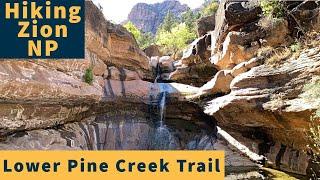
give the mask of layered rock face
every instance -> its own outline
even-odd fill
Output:
[[[189,9],[190,8],[186,5],[181,4],[179,1],[175,0],[165,0],[164,2],[160,3],[153,4],[139,3],[133,7],[128,17],[129,22],[130,21],[141,30],[144,32],[150,32],[154,34],[156,33],[158,28],[163,21],[168,12],[170,12],[175,16],[179,18],[181,14]]]
[[[168,84],[154,84],[143,79],[152,79],[151,75],[151,68],[149,65],[149,59],[138,46],[132,35],[119,25],[114,25],[104,19],[103,15],[97,7],[91,2],[87,0],[86,5],[86,55],[85,59],[77,60],[58,60],[11,61],[3,60],[0,63],[0,78],[1,82],[0,89],[1,94],[0,129],[1,137],[19,131],[26,131],[36,129],[42,129],[82,120],[88,117],[98,114],[111,113],[118,109],[125,109],[122,111],[130,111],[130,107],[134,107],[131,111],[148,112],[148,107],[158,100],[161,93],[165,91],[170,99],[167,106],[181,106],[181,108],[169,108],[167,117],[189,120],[197,117],[201,109],[194,104],[187,102],[185,96],[198,92],[198,88],[176,83]],[[85,83],[83,79],[84,73],[87,68],[92,68],[94,79],[92,84]]]
[[[126,80],[134,80],[141,82],[143,77],[149,72],[148,59],[144,53],[139,48],[133,37],[121,26],[113,25],[105,20],[102,14],[94,4],[88,1],[86,5],[86,55],[85,59],[77,60],[52,60],[16,61],[12,61],[0,60],[1,82],[0,88],[1,100],[1,115],[0,130],[1,134],[10,133],[14,131],[38,128],[44,128],[55,125],[77,120],[93,113],[93,111],[101,111],[105,108],[99,108],[99,104],[105,101],[107,96],[105,85],[106,80],[103,75],[113,67],[119,68],[123,73],[125,78],[117,81],[118,87],[121,87],[121,82],[126,82]],[[93,72],[95,76],[92,85],[83,82],[83,77],[85,70],[90,67],[93,67]]]
[[[265,17],[259,3],[255,1],[232,1],[226,0],[221,3],[215,18],[215,22],[210,26],[207,19],[199,20],[208,26],[208,33],[205,26],[199,30],[200,37],[191,44],[179,61],[168,60],[164,63],[160,61],[161,78],[167,81],[174,81],[199,87],[199,91],[195,94],[188,96],[192,101],[197,101],[207,114],[213,116],[219,125],[252,151],[264,156],[272,167],[299,174],[306,175],[310,168],[314,166],[311,161],[307,146],[310,143],[306,134],[309,128],[311,115],[320,108],[319,97],[306,87],[310,84],[318,82],[320,71],[319,67],[320,59],[319,44],[309,43],[296,54],[290,49],[297,35],[314,31],[318,34],[310,39],[316,39],[320,37],[318,32],[319,22],[319,4],[310,1],[292,2],[285,2],[289,13],[282,18],[275,18]],[[277,53],[272,52],[280,48],[285,49]],[[196,70],[201,67],[202,73]],[[300,28],[300,32],[295,31]],[[284,54],[285,50],[288,54]],[[270,62],[272,58],[274,62]]]
[[[41,150],[55,150],[59,149],[72,150],[139,150],[170,149],[174,150],[183,149],[213,149],[215,142],[214,129],[206,131],[192,122],[182,121],[177,119],[174,123],[168,121],[168,127],[164,133],[159,133],[155,121],[149,118],[147,113],[137,111],[133,112],[123,111],[123,113],[118,112],[113,114],[109,113],[84,119],[82,122],[66,124],[56,129],[38,130],[18,133],[12,136],[8,137],[6,141],[0,143],[0,149]],[[205,128],[210,129],[210,127]]]
[[[141,111],[137,109],[131,108],[131,111],[127,111],[119,107],[117,112],[107,113],[83,119],[79,122],[71,123],[59,126],[55,128],[51,129],[36,130],[24,132],[20,132],[7,137],[5,140],[0,142],[0,149],[5,150],[99,150],[222,150],[227,153],[226,162],[227,174],[252,171],[257,171],[259,167],[247,158],[242,156],[238,153],[222,139],[216,136],[216,131],[215,126],[211,126],[202,122],[206,118],[211,121],[210,117],[206,117],[202,112],[203,117],[199,118],[194,117],[189,121],[168,117],[165,122],[166,126],[161,128],[157,124],[157,118],[145,110]],[[252,173],[248,175],[244,174],[247,177],[261,177],[256,173]]]
[[[200,88],[201,92],[196,97],[204,95],[216,95],[221,96],[203,104],[204,109],[207,114],[214,116],[220,125],[258,154],[265,155],[274,167],[287,171],[306,175],[311,165],[310,157],[306,152],[309,142],[305,133],[309,128],[311,115],[320,107],[319,97],[308,98],[312,93],[305,89],[306,85],[319,79],[319,65],[320,59],[318,45],[310,45],[297,56],[279,58],[276,66],[267,62],[270,55],[257,53],[267,47],[276,48],[280,46],[290,46],[292,35],[292,24],[290,16],[281,20],[261,18],[263,12],[257,3],[223,1],[217,13],[217,17],[215,30],[211,33],[212,41],[211,45],[212,51],[211,61],[219,71],[212,80]],[[312,20],[309,16],[309,24],[304,25],[305,30],[318,27],[319,5],[312,3],[307,6],[308,1],[297,3],[292,7],[293,11],[306,15],[302,17],[296,16],[298,23],[303,21],[304,17],[312,13]]]
[[[306,135],[306,131],[309,127],[310,115],[320,107],[318,96],[314,99],[308,98],[308,92],[304,90],[304,86],[311,80],[319,75],[319,65],[320,59],[319,52],[319,48],[315,48],[302,53],[300,57],[287,62],[277,68],[266,65],[258,66],[247,72],[235,77],[231,82],[231,93],[227,95],[215,99],[209,102],[205,108],[205,112],[212,115],[219,121],[219,125],[231,131],[236,131],[245,134],[257,132],[262,133],[268,137],[253,137],[262,141],[260,145],[264,144],[268,150],[259,148],[255,150],[258,153],[263,154],[272,159],[277,167],[296,172],[305,172],[308,165],[308,158],[303,153],[309,143]],[[292,153],[288,159],[285,158],[285,153]],[[284,148],[279,148],[281,144]],[[252,143],[249,147],[253,147]],[[271,153],[269,149],[273,149]],[[274,146],[279,146],[275,149]],[[277,156],[278,160],[274,157]]]
[[[211,116],[206,115],[198,105],[187,100],[189,96],[199,93],[199,88],[177,83],[152,83],[144,80],[150,78],[152,61],[139,49],[136,42],[130,34],[120,26],[114,25],[106,21],[100,11],[90,2],[86,2],[86,58],[82,60],[61,60],[57,61],[43,60],[18,62],[14,61],[0,61],[1,96],[0,127],[0,149],[5,150],[154,150],[158,149],[171,150],[223,150],[228,152],[227,163],[228,173],[257,170],[258,166],[235,151],[233,147],[228,146],[226,141],[218,136],[215,121]],[[94,80],[92,84],[83,83],[83,77],[85,70],[91,66],[94,76]],[[174,67],[170,58],[166,57],[155,61],[157,67],[161,61],[162,68]],[[202,55],[209,55],[206,51],[198,52]],[[260,176],[256,172],[253,176]]]

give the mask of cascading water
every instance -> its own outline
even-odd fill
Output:
[[[159,123],[158,128],[164,128],[165,113],[166,109],[166,105],[167,91],[166,85],[162,83],[158,83],[158,82],[161,77],[161,69],[159,65],[157,67],[157,75],[154,84],[159,87],[160,91],[160,97],[158,101],[159,113],[160,118],[159,119]]]
[[[159,107],[159,120],[156,127],[154,143],[154,149],[162,150],[166,150],[174,148],[172,147],[173,141],[171,133],[169,129],[166,125],[165,122],[166,104],[167,92],[162,92],[161,95],[158,105]]]
[[[166,92],[163,92],[162,98],[161,99],[159,103],[160,115],[160,127],[161,129],[164,125],[165,114],[166,108]]]
[[[157,66],[156,72],[156,76],[154,84],[157,84],[159,79],[161,78],[161,69],[159,63]]]
[[[155,149],[161,150],[165,150],[172,149],[172,141],[173,139],[169,129],[165,124],[166,104],[167,96],[168,92],[167,85],[163,83],[158,83],[158,82],[161,78],[161,69],[159,65],[158,64],[157,73],[157,74],[154,85],[158,86],[160,90],[160,91],[158,99],[159,99],[157,104],[159,111],[159,115],[158,120],[156,124],[156,129],[154,138],[153,147]]]

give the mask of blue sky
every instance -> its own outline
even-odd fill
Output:
[[[104,13],[107,19],[117,23],[119,23],[127,19],[127,17],[132,7],[136,4],[140,2],[142,2],[150,4],[165,1],[163,0],[93,0],[94,3],[100,3],[103,8]],[[200,6],[205,1],[203,0],[180,0],[181,3],[186,4],[190,7],[192,8],[196,8]]]

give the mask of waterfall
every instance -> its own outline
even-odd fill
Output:
[[[165,122],[166,104],[166,92],[164,92],[163,91],[162,96],[158,104],[159,108],[159,120],[157,124],[156,122],[155,136],[154,143],[153,141],[154,147],[152,148],[159,150],[167,150],[173,147],[171,147],[171,146],[173,138],[169,129],[166,125]]]
[[[159,98],[158,102],[159,112],[159,124],[157,128],[164,129],[165,127],[164,120],[165,122],[166,105],[166,100],[168,91],[167,89],[167,85],[162,83],[158,83],[158,82],[161,78],[161,69],[159,64],[157,65],[156,78],[154,84],[158,86],[160,90]]]
[[[155,84],[157,84],[159,79],[161,78],[161,69],[159,63],[157,66],[156,73],[156,77],[154,83]]]
[[[168,98],[167,94],[169,93],[167,85],[163,83],[159,82],[160,80],[161,82],[161,69],[159,64],[158,64],[156,73],[156,77],[154,83],[154,85],[159,87],[160,91],[158,95],[157,108],[158,106],[158,115],[155,130],[154,139],[152,145],[153,143],[153,149],[160,150],[167,150],[172,148],[172,145],[173,137],[169,129],[166,125],[165,123],[167,99]]]
[[[166,92],[163,92],[161,99],[159,103],[159,107],[160,111],[159,114],[160,112],[160,128],[163,128],[164,127],[164,123],[166,110]]]
[[[157,128],[164,129],[165,129],[165,125],[164,120],[165,122],[166,105],[166,100],[168,91],[167,88],[166,84],[160,83],[157,82],[161,79],[161,69],[159,64],[158,63],[157,67],[155,83],[154,84],[158,86],[160,90],[159,98],[158,102],[159,112],[159,123]]]

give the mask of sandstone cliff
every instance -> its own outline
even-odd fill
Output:
[[[207,114],[214,117],[218,125],[232,135],[250,150],[265,157],[273,167],[289,172],[306,175],[313,165],[307,146],[310,142],[306,136],[306,132],[309,128],[311,115],[319,108],[319,96],[312,95],[312,91],[305,88],[309,84],[316,83],[319,78],[319,68],[320,58],[319,46],[317,42],[320,37],[319,32],[319,5],[316,1],[286,2],[285,4],[289,13],[282,18],[278,19],[264,17],[262,9],[256,1],[248,2],[226,0],[221,2],[214,25],[215,29],[205,34],[200,32],[202,36],[195,40],[185,52],[182,59],[172,63],[174,65],[171,72],[165,72],[162,77],[166,80],[194,85],[199,87],[199,92],[189,97],[192,101],[197,101]],[[292,47],[296,46],[294,39],[303,34],[307,35],[311,30],[315,33],[307,40],[303,40],[305,44],[298,53],[293,53]],[[302,30],[297,32],[297,28]]]
[[[37,128],[44,128],[75,120],[84,116],[92,111],[92,107],[104,101],[107,96],[105,86],[107,73],[113,73],[113,71],[118,71],[123,72],[124,80],[134,80],[138,82],[145,76],[148,71],[148,58],[139,48],[133,37],[123,27],[109,23],[104,19],[102,14],[94,4],[88,1],[86,4],[86,58],[81,60],[55,60],[11,61],[1,60],[0,65],[1,73],[0,77],[1,81],[0,89],[1,93],[1,115],[0,130],[1,134],[9,133],[13,131]],[[93,66],[94,80],[92,85],[85,84],[82,79],[85,69]]]
[[[184,100],[186,94],[192,94],[198,91],[198,89],[190,86],[176,83],[168,84],[154,84],[145,80],[152,79],[151,67],[149,67],[149,59],[138,46],[135,40],[129,32],[119,25],[115,25],[105,20],[101,11],[90,1],[86,1],[86,55],[85,59],[64,60],[48,60],[14,61],[2,60],[0,63],[0,78],[1,82],[0,89],[1,94],[0,129],[0,136],[6,137],[5,135],[20,131],[49,128],[84,119],[97,114],[110,113],[126,113],[132,107],[132,112],[148,113],[148,106],[156,103],[159,95],[164,88],[173,99],[167,105],[182,106],[183,103],[184,108],[172,108],[168,113],[168,117],[179,118],[188,120],[199,115],[200,108]],[[94,78],[92,85],[84,82],[83,77],[85,70],[90,67],[92,67]]]

